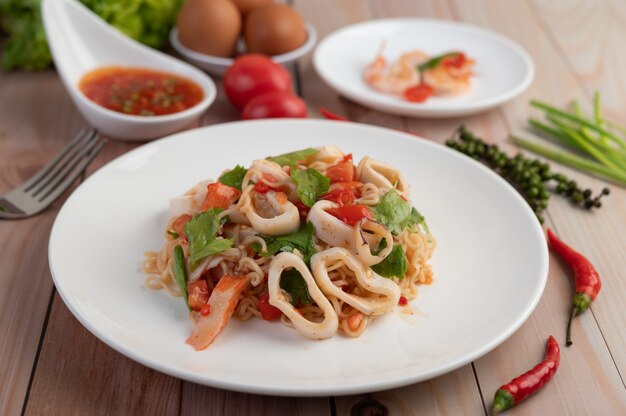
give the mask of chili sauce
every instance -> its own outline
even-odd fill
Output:
[[[182,76],[150,69],[130,67],[116,67],[112,66],[99,68],[86,74],[79,82],[79,89],[92,101],[99,105],[111,110],[129,115],[154,116],[176,113],[187,109],[197,104],[202,100],[204,95],[201,87],[194,82]]]

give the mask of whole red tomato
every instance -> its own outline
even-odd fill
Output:
[[[263,55],[257,54],[247,54],[236,58],[233,64],[229,67],[224,76],[223,83],[226,94],[232,104],[240,110],[253,98],[260,95],[271,92],[278,91],[288,92],[292,91],[292,86],[290,74],[284,67],[274,62],[269,58]]]
[[[242,114],[242,119],[282,118],[303,118],[307,117],[307,107],[303,100],[289,92],[279,92],[281,91],[264,94],[256,97],[249,101],[244,108]]]

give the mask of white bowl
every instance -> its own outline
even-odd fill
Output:
[[[170,42],[174,49],[183,56],[183,58],[200,68],[216,76],[222,76],[225,72],[233,63],[235,59],[214,56],[201,53],[190,49],[186,47],[179,41],[177,28],[175,26],[170,33]],[[317,40],[317,34],[315,28],[309,22],[305,22],[307,33],[307,39],[304,44],[297,48],[284,54],[274,55],[270,58],[275,62],[284,65],[296,61],[311,51]],[[238,52],[242,54],[246,53],[244,43],[240,42],[238,46]]]
[[[199,118],[214,100],[216,95],[216,87],[212,80],[203,72],[186,63],[145,46],[129,38],[106,23],[77,1],[71,0],[42,0],[42,14],[48,41],[56,67],[71,97],[84,118],[104,135],[114,138],[129,140],[141,140],[152,139],[179,131],[190,125]],[[77,86],[83,75],[102,66],[129,66],[146,68],[173,73],[194,81],[203,89],[204,97],[202,101],[189,109],[174,114],[155,116],[141,116],[129,115],[106,109],[87,98]]]
[[[325,82],[343,96],[374,109],[399,115],[418,117],[454,117],[476,113],[499,105],[521,94],[530,84],[534,76],[534,66],[531,58],[523,48],[509,39],[489,30],[468,24],[442,20],[416,18],[379,19],[353,25],[341,29],[324,38],[317,47],[314,56],[314,68]],[[422,103],[409,102],[402,97],[379,92],[367,85],[363,78],[363,71],[374,58],[383,41],[387,43],[383,55],[392,61],[404,52],[415,49],[420,49],[433,56],[455,50],[463,52],[476,61],[471,89],[465,94],[454,97],[432,97]]]

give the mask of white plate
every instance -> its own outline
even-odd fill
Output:
[[[506,102],[523,92],[530,84],[534,76],[534,68],[531,58],[519,45],[496,33],[471,25],[449,21],[413,18],[376,20],[346,27],[326,37],[317,47],[314,57],[314,65],[319,75],[335,90],[346,97],[371,108],[395,114],[420,117],[451,117],[480,112]],[[378,92],[369,87],[363,80],[363,70],[375,57],[379,48],[386,41],[385,55],[391,62],[404,52],[414,49],[420,49],[432,55],[436,55],[455,50],[461,51],[477,61],[470,91],[459,97],[433,97],[422,103],[411,103],[402,98]]]
[[[152,368],[183,379],[220,388],[263,394],[306,396],[348,394],[392,388],[417,382],[454,370],[493,349],[513,333],[529,316],[541,296],[547,278],[547,248],[540,225],[525,202],[511,186],[480,164],[446,147],[391,130],[352,123],[308,120],[268,120],[225,124],[188,131],[143,146],[122,156],[97,171],[71,195],[59,213],[50,236],[49,261],[56,287],[69,309],[92,333],[121,353]],[[170,215],[168,201],[204,178],[217,177],[223,169],[240,164],[248,166],[254,159],[333,142],[347,152],[353,152],[356,159],[370,154],[401,169],[412,186],[412,202],[425,216],[439,243],[432,262],[435,274],[434,284],[422,287],[419,296],[409,305],[418,312],[411,317],[397,311],[374,321],[360,338],[352,339],[339,335],[324,341],[311,341],[279,323],[256,320],[243,323],[233,319],[211,347],[198,353],[184,342],[191,330],[183,300],[145,289],[140,266],[144,251],[159,249],[163,241],[163,229]]]

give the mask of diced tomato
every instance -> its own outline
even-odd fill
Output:
[[[306,206],[302,201],[298,200],[292,203],[294,203],[294,204],[298,209],[300,216],[301,219],[305,219],[307,217],[309,210],[310,212],[310,207]]]
[[[180,236],[184,236],[184,227],[187,222],[193,217],[189,216],[191,215],[183,214],[175,220],[172,224],[172,230]]]
[[[226,209],[238,199],[242,192],[233,187],[217,182],[208,185],[205,199],[201,208],[201,211],[205,211],[211,208],[219,208]]]
[[[329,192],[320,198],[322,199],[334,202],[341,206],[346,205],[353,205],[355,200],[355,194],[353,190],[346,190],[339,189]]]
[[[206,316],[210,314],[211,310],[211,308],[210,304],[206,303],[200,310],[200,314],[203,316]]]
[[[400,306],[404,306],[408,304],[408,301],[406,297],[402,296],[399,299],[398,303]]]
[[[327,168],[325,175],[330,179],[330,183],[345,182],[352,182],[354,179],[355,168],[352,162],[352,155],[350,154],[340,162],[334,165]]]
[[[433,88],[426,84],[421,83],[415,86],[409,88],[404,91],[404,95],[405,99],[411,102],[423,102],[429,98],[433,93]]]
[[[258,193],[264,194],[268,192],[270,189],[268,185],[265,183],[260,181],[254,184],[254,191]]]
[[[351,182],[342,182],[334,183],[330,185],[329,192],[331,192],[339,189],[344,190],[353,190],[355,191],[355,195],[360,196],[360,194],[357,189],[364,185],[363,184],[362,182],[354,181]]]
[[[205,305],[209,298],[210,294],[207,282],[203,279],[199,279],[193,282],[188,283],[187,287],[188,293],[188,302],[190,307],[194,310],[199,311]]]
[[[441,64],[445,66],[449,66],[457,68],[461,68],[466,63],[467,59],[465,55],[463,53],[459,52],[451,56],[443,58],[441,62]]]
[[[263,179],[267,182],[273,183],[278,182],[276,178],[271,175],[267,173],[264,173],[263,175]]]
[[[269,321],[278,319],[282,315],[282,311],[269,303],[269,293],[265,293],[259,297],[258,305],[259,309],[264,320],[269,320]]]
[[[353,226],[357,223],[363,218],[372,219],[372,214],[367,206],[359,205],[345,205],[336,208],[330,209],[327,212],[332,215],[339,219],[348,225]]]

